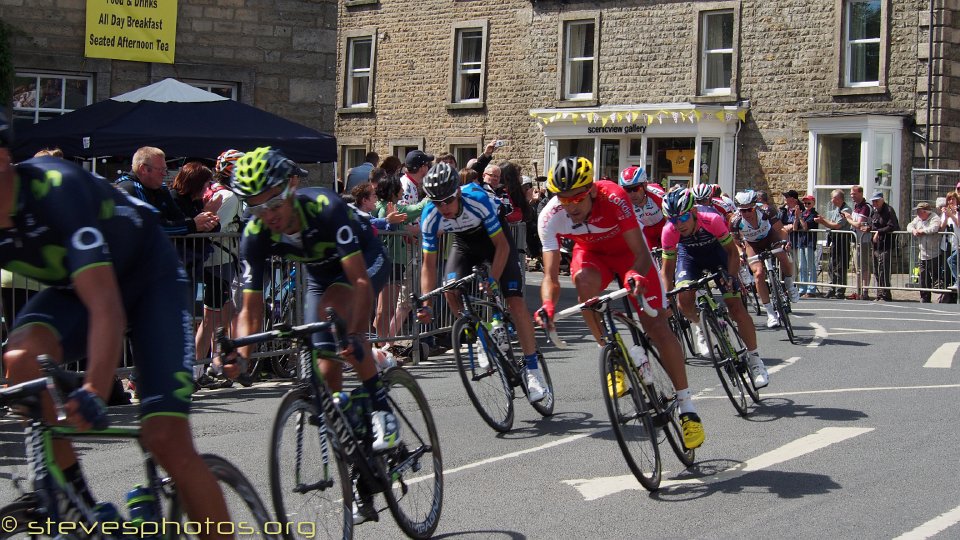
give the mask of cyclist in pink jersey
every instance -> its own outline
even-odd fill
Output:
[[[718,282],[718,287],[748,351],[748,364],[751,378],[756,389],[768,385],[768,374],[757,349],[756,329],[752,319],[739,299],[741,287],[739,279],[740,256],[725,219],[721,215],[710,212],[702,212],[694,204],[694,197],[690,190],[680,190],[670,193],[664,201],[663,209],[669,220],[662,233],[663,257],[661,276],[668,288],[672,289],[675,281],[680,286],[698,279],[706,272],[727,271],[729,283]],[[700,325],[699,316],[694,304],[695,291],[686,291],[678,295],[679,307],[694,328],[698,343],[703,354],[705,341]]]
[[[594,182],[592,164],[585,158],[569,157],[559,161],[548,175],[548,189],[557,195],[544,208],[538,219],[538,231],[543,247],[544,277],[541,288],[542,307],[536,314],[541,326],[552,324],[556,301],[559,297],[560,238],[568,238],[574,241],[571,271],[580,302],[601,294],[617,274],[625,283],[631,278],[635,280],[634,294],[642,294],[658,314],[652,318],[637,308],[640,323],[660,352],[664,366],[677,390],[684,443],[689,449],[699,447],[704,441],[703,427],[693,402],[687,379],[683,354],[679,341],[669,328],[664,289],[626,192],[617,184],[607,181]],[[584,317],[597,342],[602,345],[602,336],[595,313],[584,310]],[[609,392],[621,394],[626,391],[622,378],[608,381]]]

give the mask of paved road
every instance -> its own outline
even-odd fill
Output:
[[[452,364],[443,358],[411,368],[429,397],[441,436],[446,475],[443,513],[437,536],[464,538],[834,538],[928,538],[960,538],[960,495],[955,484],[960,476],[957,428],[960,423],[960,309],[956,306],[907,303],[880,304],[832,300],[805,300],[795,306],[795,324],[804,342],[791,346],[782,331],[760,330],[761,352],[771,370],[771,385],[762,393],[763,401],[746,419],[736,415],[711,367],[691,358],[687,368],[708,436],[695,467],[685,471],[667,449],[663,487],[656,495],[645,492],[628,471],[609,427],[600,392],[596,350],[579,320],[564,321],[561,331],[573,347],[564,351],[545,348],[557,390],[556,414],[547,420],[519,401],[514,431],[498,436],[481,421],[465,397]],[[233,459],[268,499],[266,460],[269,424],[285,385],[265,383],[252,388],[200,392],[195,401],[194,428],[201,449]],[[84,463],[99,498],[119,500],[141,474],[136,452],[126,444],[84,445]],[[0,420],[0,504],[15,496],[7,478],[23,471],[16,424]],[[359,538],[395,538],[402,535],[385,510],[381,522],[362,525],[356,532]],[[115,421],[130,420],[133,407],[117,407]]]

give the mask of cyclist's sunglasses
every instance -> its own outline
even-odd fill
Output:
[[[741,213],[749,213],[754,212],[755,208],[753,207],[739,207],[738,210]]]
[[[645,187],[645,184],[637,184],[637,185],[625,187],[625,191],[629,193],[633,193],[637,192],[641,190]]]
[[[274,210],[282,206],[291,193],[291,186],[289,182],[282,192],[266,201],[258,205],[248,207],[248,210],[254,215],[259,217],[260,216],[267,211]]]
[[[574,205],[581,202],[587,198],[590,193],[589,189],[578,194],[568,197],[557,195],[560,204],[565,206]]]
[[[690,211],[685,213],[678,216],[670,217],[669,220],[672,224],[685,223],[690,220],[694,216]]]
[[[437,207],[444,206],[452,203],[458,197],[459,193],[456,193],[452,195],[440,200],[432,199],[431,200]]]

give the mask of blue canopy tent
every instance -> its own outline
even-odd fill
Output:
[[[44,121],[21,130],[15,135],[14,158],[18,160],[27,159],[40,149],[59,146],[67,157],[90,158],[104,156],[130,156],[141,146],[154,146],[161,149],[170,157],[215,157],[228,147],[246,151],[259,146],[271,146],[280,150],[289,158],[300,163],[336,161],[336,141],[334,137],[259,109],[191,86],[173,79],[166,79],[152,85],[90,105],[61,116]]]

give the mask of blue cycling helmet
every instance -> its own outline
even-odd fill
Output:
[[[667,194],[663,201],[662,210],[665,216],[669,218],[680,216],[690,211],[694,206],[695,200],[693,195],[689,189],[682,189],[672,191]]]

